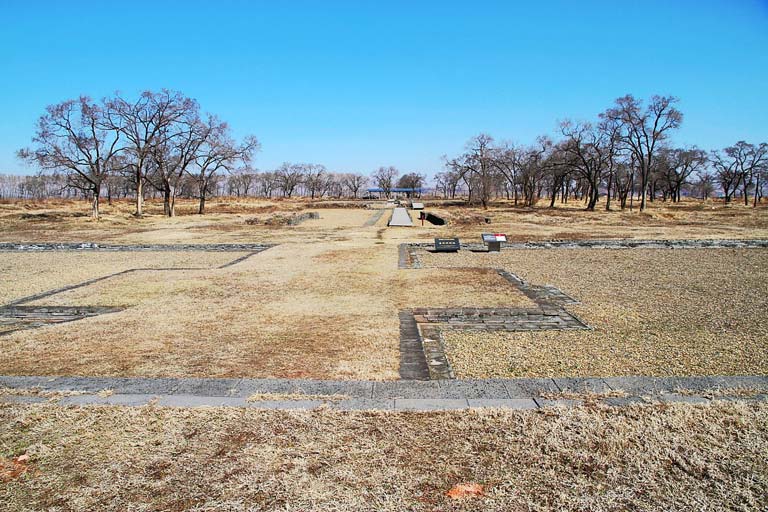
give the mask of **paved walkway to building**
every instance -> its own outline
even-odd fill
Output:
[[[409,213],[407,209],[403,207],[398,207],[393,210],[391,218],[388,225],[391,226],[413,226],[413,222]]]
[[[0,401],[32,403],[49,401],[53,395],[59,404],[83,406],[100,405],[142,406],[151,404],[172,407],[224,406],[272,409],[314,409],[320,407],[342,410],[410,410],[423,411],[486,408],[535,409],[545,407],[568,407],[580,405],[586,400],[613,406],[660,402],[680,402],[702,404],[715,400],[768,400],[768,376],[661,377],[560,378],[423,381],[406,380],[394,381],[330,381],[283,379],[227,379],[0,376],[0,387],[10,391],[0,395]]]

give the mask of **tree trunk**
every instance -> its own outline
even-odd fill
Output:
[[[96,185],[93,190],[92,211],[92,218],[98,220],[100,217],[100,186]]]
[[[748,196],[748,190],[750,183],[751,185],[751,179],[749,183],[747,181],[745,177],[743,187],[744,201],[744,205],[747,206],[749,205]]]
[[[170,187],[166,184],[165,188],[164,186],[163,197],[164,215],[168,217],[172,217],[171,198],[171,192]]]
[[[140,179],[136,184],[136,209],[135,216],[140,218],[143,214],[143,183]]]

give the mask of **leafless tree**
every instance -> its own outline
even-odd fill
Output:
[[[373,173],[372,177],[378,188],[382,189],[386,197],[389,198],[394,184],[399,172],[394,166],[390,166],[388,167],[381,167]]]
[[[715,178],[706,167],[696,171],[696,179],[694,182],[694,187],[700,197],[706,201],[710,196],[714,194],[715,188]]]
[[[132,156],[127,161],[127,168],[135,186],[136,196],[136,216],[143,216],[143,188],[150,168],[154,163],[152,159],[154,149],[168,133],[169,127],[181,119],[186,113],[194,108],[194,101],[177,92],[164,89],[159,92],[144,91],[136,101],[131,101],[120,96],[107,100],[105,115],[109,128],[121,132],[126,143],[125,150]]]
[[[594,211],[598,199],[604,173],[610,166],[614,157],[611,151],[611,138],[609,133],[589,123],[577,123],[567,120],[561,123],[561,131],[565,138],[560,146],[566,157],[569,165],[588,185],[588,193],[587,210]]]
[[[36,163],[43,169],[56,171],[65,170],[69,185],[92,193],[92,218],[99,218],[101,188],[104,181],[114,169],[116,158],[121,149],[120,144],[120,131],[113,128],[105,122],[103,107],[83,96],[76,100],[70,100],[48,107],[45,114],[39,120],[36,134],[33,139],[34,148],[19,150],[18,156],[27,161]]]
[[[681,190],[693,174],[701,170],[707,164],[707,154],[702,150],[694,147],[687,149],[664,149],[660,154],[660,171],[666,181],[670,196],[673,202],[679,202],[681,199]]]
[[[350,193],[352,197],[357,198],[360,190],[366,185],[368,181],[367,177],[361,174],[351,173],[343,175],[341,180],[343,185]]]
[[[164,213],[171,218],[175,215],[175,201],[178,193],[179,183],[186,172],[195,162],[199,152],[206,140],[200,135],[206,131],[199,116],[198,104],[191,100],[184,102],[187,111],[181,112],[177,120],[162,127],[160,134],[151,148],[151,159],[148,164],[147,179],[152,185],[163,193]]]
[[[661,143],[667,139],[670,131],[679,127],[683,117],[681,112],[674,107],[677,99],[670,96],[653,96],[647,107],[643,108],[642,101],[635,98],[631,95],[616,99],[615,106],[600,115],[602,119],[614,122],[621,126],[619,139],[627,150],[634,154],[636,163],[639,167],[639,175],[641,182],[641,212],[646,206],[646,194],[651,173],[654,167],[654,159]]]
[[[512,145],[507,143],[495,148],[494,149],[494,155],[492,160],[492,164],[503,177],[506,181],[507,198],[509,199],[509,192],[511,189],[515,207],[517,206],[519,197],[518,188],[519,182],[520,164],[517,149]]]
[[[741,183],[745,206],[749,204],[749,190],[755,185],[754,201],[753,205],[756,206],[758,193],[755,184],[756,178],[759,186],[759,180],[761,172],[768,166],[768,143],[763,143],[756,145],[748,143],[744,141],[740,141],[733,145],[724,149],[724,153],[735,163],[735,170],[739,175],[739,180]]]
[[[196,126],[195,137],[200,141],[193,164],[186,169],[187,174],[196,180],[199,194],[199,203],[198,214],[204,214],[206,198],[211,191],[216,173],[222,170],[232,170],[240,163],[248,164],[257,150],[261,147],[255,136],[246,136],[240,145],[231,137],[229,126],[214,116],[209,115],[206,120]]]
[[[421,194],[416,191],[421,189],[426,179],[426,175],[419,173],[414,172],[410,173],[407,173],[403,175],[398,179],[397,188],[412,189],[414,195]],[[411,191],[406,194],[410,197]]]
[[[284,197],[290,198],[296,189],[302,182],[304,169],[303,165],[297,164],[283,163],[275,172],[276,182],[278,186],[282,191]]]
[[[322,196],[324,193],[327,186],[327,170],[323,165],[311,164],[298,164],[301,168],[302,178],[301,182],[309,195],[313,199],[317,196]]]

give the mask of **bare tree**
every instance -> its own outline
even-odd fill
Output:
[[[426,179],[426,175],[419,173],[413,172],[411,173],[407,173],[402,176],[398,179],[397,186],[398,188],[411,189],[413,192],[406,192],[407,196],[411,197],[411,193],[416,194],[420,193],[416,191],[421,189]]]
[[[517,149],[510,144],[505,144],[494,149],[494,155],[492,159],[492,164],[504,178],[507,184],[506,189],[508,194],[506,199],[509,199],[509,190],[511,190],[514,201],[514,205],[517,206],[519,196],[518,191],[520,167]]]
[[[130,101],[118,95],[106,102],[106,119],[110,128],[121,132],[126,143],[125,149],[132,156],[127,161],[127,168],[134,183],[136,194],[136,216],[143,216],[143,187],[152,163],[152,153],[155,147],[168,132],[168,128],[194,107],[193,101],[180,93],[164,89],[159,92],[144,91],[136,101]]]
[[[707,164],[707,156],[705,152],[695,147],[687,149],[665,149],[659,154],[662,155],[660,169],[667,182],[671,198],[673,202],[679,202],[681,199],[681,191],[684,184],[688,182],[690,176],[699,171]]]
[[[707,168],[703,168],[697,171],[694,186],[699,196],[705,201],[715,192],[715,180],[713,175],[709,172]]]
[[[641,188],[641,212],[646,206],[646,193],[656,154],[660,144],[667,138],[670,131],[679,127],[683,117],[681,112],[674,107],[677,99],[670,96],[653,96],[647,107],[643,108],[642,101],[635,98],[630,94],[616,100],[614,107],[601,114],[601,118],[615,122],[621,126],[619,139],[627,150],[633,153],[640,172]]]
[[[735,169],[740,176],[745,206],[749,204],[749,191],[755,183],[756,178],[759,182],[760,173],[768,166],[768,143],[762,143],[758,145],[751,144],[744,141],[740,141],[732,146],[725,148],[724,152],[734,161],[736,165]],[[757,206],[757,187],[755,187],[755,201],[752,205]]]
[[[276,183],[283,193],[283,196],[290,198],[295,190],[301,183],[303,179],[304,166],[297,164],[283,163],[275,172]]]
[[[611,138],[609,133],[594,126],[590,123],[575,123],[568,120],[561,123],[561,132],[566,138],[561,147],[565,154],[569,164],[588,185],[588,193],[587,210],[594,211],[599,195],[599,191],[603,176],[603,172],[610,166],[614,156],[611,151]]]
[[[368,180],[366,176],[360,174],[350,173],[342,176],[342,182],[343,186],[347,188],[352,195],[352,197],[357,198],[360,190],[362,188],[367,184]]]
[[[712,151],[710,154],[710,160],[714,168],[715,177],[724,194],[724,199],[725,203],[730,203],[732,199],[733,193],[737,190],[743,176],[738,167],[738,162],[729,151],[730,147],[722,151]]]
[[[90,98],[82,96],[77,100],[70,100],[48,107],[45,114],[39,120],[36,134],[33,139],[34,148],[20,150],[17,155],[24,160],[38,164],[43,170],[65,170],[69,185],[89,192],[92,196],[92,218],[100,218],[100,198],[102,184],[113,170],[117,155],[120,151],[120,132],[104,122],[104,110],[101,105],[93,103]]]
[[[327,174],[326,168],[322,165],[312,164],[300,164],[302,175],[302,183],[313,200],[317,195],[322,196],[325,191]]]
[[[388,167],[381,167],[374,172],[372,177],[378,187],[384,192],[386,197],[389,198],[395,181],[399,173],[396,167],[390,166]]]
[[[211,191],[216,173],[221,170],[232,170],[240,162],[247,164],[251,161],[252,156],[259,149],[260,145],[255,137],[247,136],[241,144],[237,144],[231,136],[227,123],[220,121],[217,117],[209,115],[206,121],[198,124],[196,128],[195,137],[200,141],[193,165],[187,169],[187,173],[197,181],[199,200],[198,214],[204,214],[206,198]]]
[[[175,216],[175,202],[178,192],[179,184],[186,171],[195,162],[199,151],[205,140],[200,135],[204,130],[199,115],[198,104],[193,100],[183,102],[181,107],[186,109],[175,122],[169,123],[161,128],[160,133],[150,150],[151,158],[148,164],[150,170],[147,173],[147,179],[154,187],[163,192],[164,214],[170,217]]]

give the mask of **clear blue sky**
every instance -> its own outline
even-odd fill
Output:
[[[99,99],[118,90],[130,96],[144,89],[177,88],[229,122],[238,135],[255,134],[264,145],[255,166],[269,170],[284,161],[324,163],[331,170],[369,172],[381,165],[395,165],[402,171],[438,172],[443,154],[456,155],[471,136],[486,131],[498,139],[529,143],[539,134],[552,133],[561,118],[591,119],[621,95],[673,94],[680,97],[685,120],[675,142],[708,148],[721,147],[742,139],[754,142],[768,140],[768,8],[766,0],[679,1],[395,2],[161,1],[146,2],[0,1],[0,172],[33,172],[15,159],[15,150],[30,143],[36,121],[47,105],[83,94]]]

